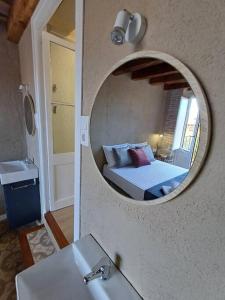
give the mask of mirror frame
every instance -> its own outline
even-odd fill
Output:
[[[190,170],[188,176],[184,180],[175,190],[168,194],[160,198],[153,200],[149,200],[144,201],[136,199],[129,198],[121,194],[111,187],[104,178],[102,174],[98,168],[95,161],[92,150],[91,143],[90,144],[91,155],[95,166],[98,172],[97,173],[101,175],[101,179],[105,182],[110,190],[115,193],[122,199],[139,205],[154,205],[164,203],[173,199],[183,192],[184,190],[188,188],[200,172],[203,166],[206,157],[208,153],[210,140],[211,136],[211,116],[206,95],[196,76],[192,73],[190,69],[180,61],[174,57],[165,53],[157,51],[139,51],[131,54],[125,57],[112,66],[109,71],[105,74],[103,79],[99,85],[98,85],[96,94],[94,95],[91,110],[89,128],[89,139],[91,142],[90,132],[91,132],[91,120],[93,108],[95,102],[99,92],[104,83],[114,70],[129,61],[140,58],[153,58],[157,59],[162,60],[171,65],[175,68],[186,78],[189,83],[192,90],[198,100],[198,102],[200,113],[200,122],[201,130],[199,146],[194,162]]]
[[[25,123],[27,132],[29,135],[34,136],[36,131],[35,120],[35,111],[34,102],[32,96],[28,93],[26,93],[23,97],[24,114]],[[31,132],[29,132],[27,124],[25,109],[25,100],[26,96],[29,100],[30,108],[32,115],[32,128]]]

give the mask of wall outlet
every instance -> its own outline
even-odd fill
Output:
[[[88,147],[90,144],[89,131],[90,117],[88,116],[81,116],[81,122],[80,126],[81,130],[81,145]]]
[[[35,125],[35,127],[38,131],[39,127],[38,125],[39,125],[38,119],[38,115],[36,112],[34,115]]]

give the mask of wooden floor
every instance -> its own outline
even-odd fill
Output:
[[[74,230],[74,206],[70,206],[53,212],[51,212],[55,220],[59,226],[64,235],[69,243],[71,243],[73,242]]]

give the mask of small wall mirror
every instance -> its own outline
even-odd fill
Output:
[[[33,136],[35,133],[36,128],[35,125],[35,113],[34,102],[30,94],[26,94],[24,97],[23,102],[24,102],[24,106],[25,122],[28,134]]]
[[[173,57],[165,54],[145,52],[143,57],[138,56],[131,59],[127,58],[114,68],[110,75],[105,79],[98,92],[92,110],[90,128],[90,138],[93,156],[96,164],[101,174],[109,185],[123,196],[140,201],[148,201],[152,203],[160,203],[172,199],[186,188],[198,173],[207,152],[210,133],[210,122],[206,99],[202,90],[197,80],[187,67]]]

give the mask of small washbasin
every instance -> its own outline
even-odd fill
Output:
[[[104,281],[99,278],[92,281],[85,285],[83,281],[83,276],[90,272],[93,266],[103,257],[107,256],[105,252],[91,235],[88,235],[80,240],[70,245],[17,275],[16,278],[17,300],[70,300],[74,299],[81,300],[140,300],[142,299],[135,290],[121,273],[121,272],[114,267],[113,266],[110,278]]]
[[[36,166],[32,163],[28,163],[24,161],[20,161],[18,160],[16,161],[0,162],[0,180],[2,185],[18,182],[33,179],[38,178],[38,170]]]
[[[61,300],[81,299],[84,300],[94,300],[88,289],[83,283],[83,279],[75,262],[74,250],[72,246],[68,246],[68,247],[40,262],[34,266],[24,271],[16,277],[17,297],[18,300]]]

